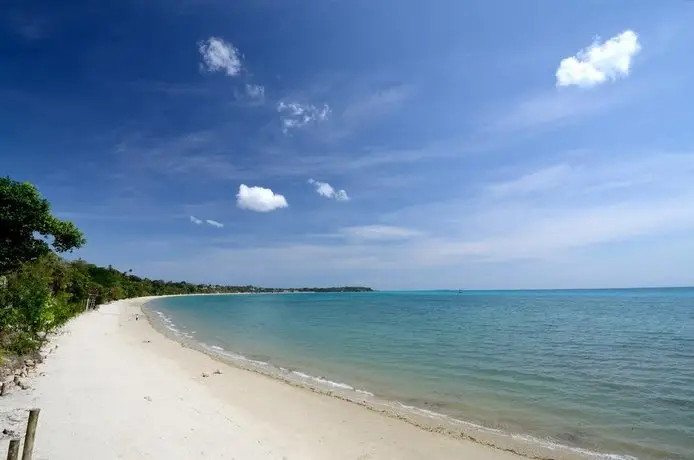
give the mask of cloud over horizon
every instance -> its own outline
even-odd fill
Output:
[[[274,193],[271,189],[262,187],[255,186],[249,187],[242,183],[237,194],[237,206],[242,209],[258,212],[268,212],[288,207],[288,203],[283,195]]]
[[[590,46],[580,51],[574,56],[568,57],[562,60],[556,72],[556,86],[568,86],[591,87],[608,81],[612,81],[629,76],[633,57],[641,50],[637,34],[631,30],[627,30],[601,44],[597,39]]]

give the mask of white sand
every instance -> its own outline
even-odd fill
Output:
[[[0,430],[7,427],[21,433],[26,422],[25,408],[41,408],[34,459],[38,460],[179,459],[289,459],[294,460],[441,459],[501,460],[522,458],[516,455],[469,441],[455,439],[423,430],[400,420],[384,416],[354,404],[292,386],[255,373],[222,364],[199,352],[186,348],[156,332],[144,318],[134,319],[143,300],[117,302],[76,318],[54,342],[60,346],[37,370],[45,375],[32,377],[30,390],[13,389],[12,394],[0,399]],[[4,439],[0,445],[0,458],[6,455],[8,440]],[[216,369],[223,370],[223,375],[211,374]],[[201,372],[210,372],[210,377],[202,378]]]

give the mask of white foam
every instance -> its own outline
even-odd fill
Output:
[[[415,406],[408,405],[398,402],[397,404],[402,408],[407,410],[407,411],[428,417],[437,419],[448,418],[446,415],[429,410],[420,408]]]
[[[347,384],[339,382],[332,381],[321,377],[315,377],[314,380],[324,385],[326,385],[331,387],[349,390],[353,390],[355,389],[351,386]]]
[[[534,444],[538,444],[545,448],[552,450],[568,450],[580,454],[603,460],[638,460],[637,458],[632,456],[608,453],[595,452],[590,450],[581,448],[568,446],[554,441],[550,439],[541,439],[533,436],[520,434],[511,434],[512,439]]]
[[[241,355],[235,355],[235,359],[250,363],[259,366],[265,367],[269,365],[269,363],[261,361],[251,359]]]
[[[312,379],[313,377],[307,374],[297,371],[292,371],[292,374],[294,374],[300,377],[307,379]]]
[[[303,379],[315,382],[321,385],[333,388],[337,388],[347,390],[355,390],[353,387],[345,383],[337,382],[319,376],[319,377],[312,376],[299,371],[292,371],[292,375],[293,374]]]

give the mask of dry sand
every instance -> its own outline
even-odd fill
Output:
[[[209,458],[214,459],[360,460],[375,459],[413,460],[428,459],[510,460],[524,457],[470,441],[455,439],[420,429],[401,420],[385,416],[351,403],[296,387],[253,372],[223,364],[200,352],[184,347],[160,334],[142,317],[136,322],[135,317],[146,298],[113,303],[74,319],[53,342],[59,347],[40,365],[29,390],[13,389],[11,394],[0,399],[0,429],[9,428],[22,435],[26,420],[26,408],[41,408],[34,458],[38,460],[179,459]],[[4,458],[9,440],[2,439],[0,457]],[[218,368],[223,374],[213,374]]]

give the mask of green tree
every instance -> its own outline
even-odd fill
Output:
[[[14,181],[8,177],[0,178],[0,276],[20,267],[24,263],[36,260],[52,251],[61,252],[67,252],[84,245],[86,241],[81,233],[72,222],[60,220],[52,215],[49,202],[42,196],[35,186],[29,183]]]

